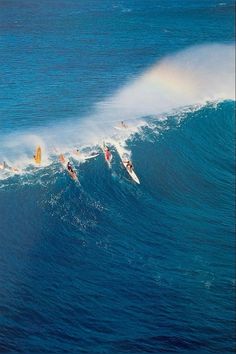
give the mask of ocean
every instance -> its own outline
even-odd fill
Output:
[[[161,0],[40,0],[1,0],[0,5],[0,65],[1,69],[0,92],[0,166],[5,162],[9,168],[0,169],[0,352],[5,353],[97,353],[101,354],[176,353],[233,353],[235,348],[235,144],[235,85],[234,2],[230,0]],[[116,148],[117,143],[131,161],[141,184],[135,183],[124,168]],[[60,153],[70,161],[78,176],[77,182],[72,179],[57,159]],[[109,147],[113,156],[111,167],[106,163],[101,147],[104,142]],[[38,145],[42,150],[42,161],[39,166],[34,163],[33,156]],[[99,153],[96,158],[85,160],[92,153]],[[120,121],[125,121],[127,128],[120,129]],[[76,148],[83,154],[77,156]]]

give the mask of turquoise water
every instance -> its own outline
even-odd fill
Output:
[[[11,0],[0,3],[1,93],[0,160],[18,168],[18,173],[0,170],[0,283],[0,351],[10,353],[232,353],[235,346],[235,292],[234,185],[235,153],[234,22],[234,5],[232,1],[109,1],[81,1],[69,0],[32,2]],[[119,142],[131,157],[141,184],[135,184],[120,164],[120,158],[115,148]],[[63,153],[70,159],[78,174],[79,183],[74,182],[58,162],[58,153]],[[113,156],[112,167],[108,168],[100,148],[104,140],[110,145]],[[74,153],[75,147],[86,153],[97,151],[101,154],[95,159],[86,161],[78,159]],[[42,145],[43,159],[40,169],[32,164],[32,156],[37,145]],[[130,128],[126,131],[114,129],[122,119]]]

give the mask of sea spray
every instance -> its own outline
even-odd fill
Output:
[[[55,146],[62,151],[69,151],[76,146],[89,145],[95,146],[100,144],[103,139],[108,140],[115,136],[114,127],[121,120],[128,121],[133,128],[118,135],[125,139],[136,130],[137,126],[144,124],[146,116],[155,115],[163,118],[163,114],[184,107],[198,104],[203,105],[209,101],[234,99],[235,95],[234,75],[235,69],[235,46],[231,44],[211,44],[207,45],[194,46],[164,58],[155,65],[148,69],[133,81],[129,82],[122,88],[115,92],[113,96],[95,105],[93,115],[70,119],[64,124],[37,129],[37,134],[33,131],[16,133],[2,138],[1,154],[4,158],[9,157],[14,160],[15,155],[17,160],[22,159],[22,155],[33,153],[35,146],[39,144],[43,146],[45,151],[52,153]]]

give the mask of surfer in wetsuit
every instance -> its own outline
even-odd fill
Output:
[[[110,161],[111,153],[108,147],[105,147],[105,157],[107,161]]]
[[[128,160],[123,162],[126,164],[126,168],[128,168],[131,173],[133,169],[133,166],[131,162],[131,161]]]
[[[69,172],[74,173],[74,171],[71,164],[70,163],[69,161],[67,164],[67,168]]]

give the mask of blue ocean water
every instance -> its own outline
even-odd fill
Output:
[[[1,94],[0,117],[0,160],[17,167],[20,173],[0,170],[0,351],[8,353],[219,353],[232,353],[235,347],[235,240],[234,235],[235,185],[235,156],[234,11],[234,1],[114,0],[64,0],[52,1],[12,0],[0,2]],[[135,184],[120,164],[120,158],[114,146],[119,141],[131,157],[141,184]],[[74,182],[58,163],[58,152],[66,153],[78,173],[80,184]],[[84,151],[97,151],[101,154],[95,159],[83,162],[72,153],[76,147]],[[112,169],[108,168],[100,149],[103,139],[110,144],[113,156]],[[32,164],[32,156],[38,143],[43,147],[43,163],[39,169]],[[114,129],[122,119],[130,126],[127,132]]]

